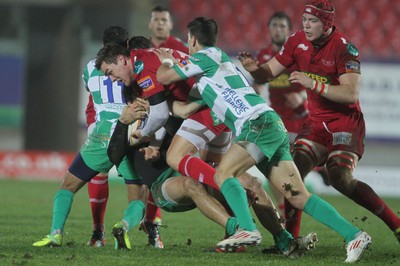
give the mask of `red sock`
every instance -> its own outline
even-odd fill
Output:
[[[393,231],[400,227],[400,220],[399,218],[374,191],[370,186],[365,183],[358,181],[356,187],[356,188],[350,198],[358,204],[365,208],[377,216]]]
[[[94,229],[100,229],[104,231],[104,217],[108,199],[109,192],[108,181],[108,176],[98,176],[93,177],[88,184],[88,191],[90,204],[92,213],[93,225]]]
[[[215,169],[205,162],[199,158],[187,155],[180,161],[178,168],[179,173],[183,175],[188,176],[200,182],[210,186],[218,190],[219,192],[220,188],[214,182]]]
[[[292,206],[287,199],[284,200],[285,214],[285,226],[287,231],[291,233],[294,238],[295,238],[299,237],[300,229],[300,225],[302,213],[302,211]]]
[[[154,202],[154,200],[151,193],[149,193],[146,205],[145,221],[151,222],[154,223],[158,217],[161,221],[162,216],[161,215],[161,210]]]

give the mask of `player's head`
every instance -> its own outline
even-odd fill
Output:
[[[305,5],[304,14],[309,14],[314,16],[318,18],[322,23],[324,27],[325,32],[330,29],[333,25],[335,16],[335,10],[333,5],[331,1],[329,0],[308,0]]]
[[[116,80],[123,82],[126,86],[130,86],[133,82],[132,67],[129,50],[125,47],[115,43],[110,43],[101,48],[97,54],[95,65],[96,68],[102,71],[105,75],[110,77],[113,82]]]
[[[274,13],[270,18],[268,22],[268,25],[270,34],[272,41],[272,43],[281,46],[283,45],[290,33],[292,27],[292,23],[290,18],[285,12],[281,11]]]
[[[127,44],[128,38],[128,34],[127,30],[119,26],[110,26],[103,32],[103,36],[102,41],[104,46],[105,45],[112,43],[116,43],[122,46],[126,46]]]
[[[152,9],[150,21],[148,26],[151,31],[151,36],[152,38],[161,39],[166,39],[168,38],[173,27],[172,17],[171,16],[170,11],[166,8],[161,6],[157,6]]]
[[[315,44],[323,43],[332,31],[333,24],[335,15],[335,10],[332,4],[329,0],[308,0],[305,6],[302,21],[303,19],[303,28],[305,35],[307,39]]]
[[[131,38],[130,38],[128,42],[128,48],[129,50],[136,49],[146,49],[151,48],[152,44],[151,44],[150,40],[145,37],[141,36],[135,36]]]
[[[218,35],[218,27],[217,23],[213,19],[205,17],[196,17],[195,19],[188,23],[187,27],[188,29],[188,44],[190,53],[192,53],[191,49],[198,43],[199,44],[204,47],[209,47],[216,46]]]

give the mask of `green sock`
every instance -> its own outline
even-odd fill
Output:
[[[257,229],[251,216],[245,191],[242,186],[237,179],[232,177],[225,180],[221,186],[221,191],[229,205],[236,217],[240,228],[249,231],[253,231]]]
[[[131,202],[130,202],[127,208],[124,213],[124,217],[123,220],[127,223],[127,227],[128,231],[133,227],[138,224],[143,219],[145,212],[145,204],[140,200],[136,200]]]
[[[238,224],[236,217],[232,217],[228,218],[226,225],[226,233],[229,235],[227,236],[232,236],[236,231]]]
[[[289,244],[293,237],[286,229],[281,230],[278,234],[273,236],[276,246],[283,252],[288,250]]]
[[[359,229],[348,222],[345,218],[340,215],[334,207],[327,202],[316,195],[313,194],[307,201],[303,211],[305,212],[318,221],[332,229],[338,233],[344,238],[346,243],[354,239],[355,235],[361,230]]]
[[[70,211],[72,204],[74,196],[74,193],[68,190],[59,190],[56,194],[53,203],[53,215],[52,224],[50,232],[50,234],[55,234],[62,233],[65,223]]]

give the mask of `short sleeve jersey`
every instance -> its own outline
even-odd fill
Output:
[[[173,98],[180,101],[186,101],[191,88],[195,83],[194,79],[179,82],[172,84],[168,86],[165,86],[157,82],[156,78],[156,74],[159,67],[161,63],[158,57],[154,52],[153,48],[148,49],[135,49],[131,51],[131,56],[134,68],[134,75],[135,79],[139,86],[142,90],[142,96],[148,98],[156,94],[164,91],[172,94]],[[179,58],[183,60],[189,56],[185,54],[175,51],[173,53],[174,57]]]
[[[189,52],[187,45],[180,39],[170,35],[165,41],[158,46],[155,46],[153,42],[152,43],[153,47],[158,48],[164,47],[162,48],[168,48],[188,54]]]
[[[347,38],[335,28],[327,40],[321,47],[314,47],[312,43],[307,40],[303,31],[299,31],[289,37],[279,53],[275,57],[283,66],[288,67],[295,65],[299,70],[307,75],[314,80],[327,84],[338,85],[340,75],[347,73],[360,73],[360,62],[357,49],[354,45],[349,42]],[[343,104],[333,102],[307,89],[308,103],[308,108],[312,119],[316,121],[325,121],[335,119],[339,115],[348,115],[355,112],[362,112],[358,101],[354,104]],[[330,90],[335,88],[329,88]]]
[[[237,135],[239,135],[242,129],[244,123],[250,119],[255,119],[262,113],[272,110],[254,90],[241,72],[234,64],[227,54],[216,47],[207,47],[202,50],[192,55],[186,61],[174,65],[175,71],[183,78],[195,77],[199,92],[203,99],[217,117]]]
[[[121,113],[126,104],[122,95],[123,83],[117,81],[113,82],[110,78],[104,75],[101,71],[96,69],[95,64],[95,60],[91,60],[84,69],[82,77],[85,84],[87,90],[91,93],[95,112],[95,116],[96,122],[103,121],[110,121],[115,123],[120,116]]]
[[[286,106],[286,100],[285,94],[292,92],[300,92],[305,91],[304,87],[298,84],[294,84],[290,83],[288,79],[291,73],[296,70],[295,65],[293,65],[276,78],[268,83],[269,94],[270,104],[273,109],[283,118],[292,120],[297,118],[302,119],[295,110]],[[278,53],[273,50],[273,46],[270,46],[260,50],[257,56],[257,61],[258,59],[260,65],[265,63]],[[302,108],[296,109],[297,110],[301,109],[303,113],[307,108],[307,101],[305,100],[302,105]]]

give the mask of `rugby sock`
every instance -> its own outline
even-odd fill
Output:
[[[100,230],[104,231],[104,218],[109,195],[108,176],[101,176],[97,175],[88,182],[88,191],[91,210],[92,214],[93,226],[93,230]]]
[[[70,211],[72,204],[74,196],[74,193],[68,190],[59,190],[56,194],[54,199],[53,206],[53,215],[52,224],[50,232],[51,235],[54,234],[62,233],[63,229],[64,229],[65,223]]]
[[[280,231],[278,234],[273,236],[276,245],[279,249],[279,250],[283,251],[283,252],[288,250],[290,241],[294,238],[293,237],[288,231],[284,229],[285,230]]]
[[[133,227],[138,224],[143,219],[145,211],[145,204],[140,200],[136,200],[131,202],[130,202],[127,208],[124,213],[123,221],[124,221],[128,231]]]
[[[361,230],[351,224],[343,217],[338,213],[334,207],[327,202],[316,195],[312,194],[304,206],[304,211],[316,220],[332,229],[338,233],[344,238],[346,243],[354,239],[355,235]]]
[[[146,204],[145,217],[145,221],[147,221],[153,223],[161,223],[161,210],[154,202],[154,200],[151,193],[149,193],[148,198]]]
[[[218,190],[219,192],[220,188],[214,182],[215,169],[211,166],[202,160],[196,157],[189,155],[185,155],[182,159],[179,164],[178,169],[179,173],[185,176],[188,176],[200,182],[210,186]]]
[[[292,236],[296,238],[299,237],[300,229],[300,225],[301,221],[302,211],[292,206],[286,198],[284,200],[285,221],[285,227],[292,235]]]
[[[238,224],[236,217],[229,217],[226,224],[226,232],[228,236],[231,236],[236,232]]]
[[[374,191],[370,186],[363,182],[358,181],[355,189],[350,198],[358,204],[365,208],[377,216],[393,231],[400,227],[400,220],[399,218]]]
[[[240,183],[236,178],[231,177],[231,178],[226,179],[223,183],[221,187],[221,191],[229,205],[236,217],[240,228],[249,231],[253,231],[257,229],[252,218],[250,212],[247,199],[245,190]]]

